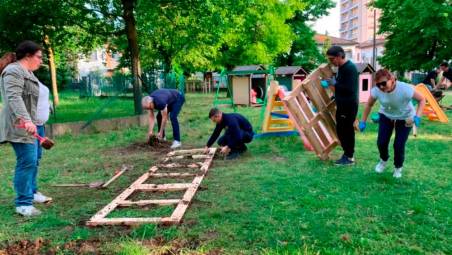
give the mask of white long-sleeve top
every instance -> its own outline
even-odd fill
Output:
[[[43,125],[48,121],[50,113],[49,91],[49,89],[44,85],[43,85],[40,81],[39,84],[39,94],[37,108],[37,125]]]

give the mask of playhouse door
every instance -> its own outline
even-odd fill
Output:
[[[234,104],[243,105],[249,105],[250,101],[250,82],[249,77],[246,76],[242,77],[238,76],[234,76],[232,80],[232,84],[233,96]]]

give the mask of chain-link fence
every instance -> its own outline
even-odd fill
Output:
[[[71,87],[74,89],[78,89],[81,97],[98,97],[125,96],[131,94],[133,90],[133,76],[117,73],[110,77],[106,77],[96,73],[92,73],[87,76],[83,77],[79,82],[75,82]],[[162,72],[152,70],[143,73],[140,77],[143,89],[143,93],[150,93],[160,88],[178,89],[183,94],[185,90],[185,79],[183,75],[172,72],[165,74]]]

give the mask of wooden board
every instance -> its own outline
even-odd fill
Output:
[[[198,149],[169,152],[164,160],[171,158],[172,160],[183,159],[192,159],[193,163],[188,165],[184,164],[174,163],[173,167],[182,168],[189,168],[189,166],[196,166],[200,169],[200,174],[195,174],[184,172],[160,173],[156,173],[162,165],[168,167],[168,164],[158,164],[152,167],[135,181],[125,190],[86,222],[87,226],[112,225],[135,225],[147,223],[166,224],[177,224],[181,222],[186,211],[187,210],[201,183],[211,165],[217,148],[211,148],[207,154],[199,154],[205,149]],[[151,205],[168,206],[177,205],[170,217],[154,217],[132,218],[106,218],[112,211],[119,207],[137,207]],[[135,201],[128,199],[134,192],[171,192],[185,190],[185,193],[181,199],[148,199]],[[182,177],[194,177],[191,183],[177,183],[159,184],[145,183],[148,179],[159,178],[179,178]],[[197,162],[200,158],[205,159],[201,164]]]

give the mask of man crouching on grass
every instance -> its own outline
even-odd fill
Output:
[[[235,159],[247,150],[245,143],[249,143],[252,141],[254,134],[252,126],[248,120],[243,116],[239,114],[235,113],[224,113],[216,108],[212,108],[209,113],[209,117],[216,125],[215,129],[209,139],[205,148],[205,152],[207,153],[209,148],[213,145],[214,142],[218,139],[218,143],[221,147],[221,153],[227,155],[225,159],[230,160]],[[225,127],[226,129],[224,135],[218,138]]]

